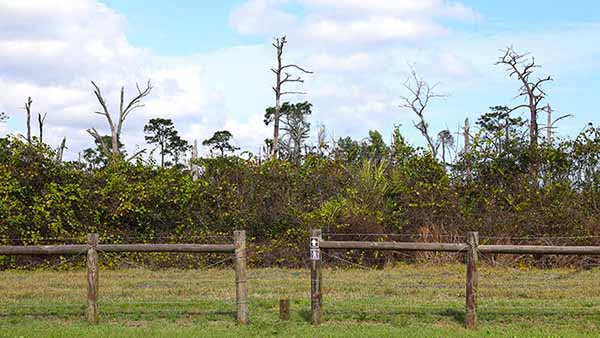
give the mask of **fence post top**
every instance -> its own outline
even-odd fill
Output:
[[[89,245],[94,245],[98,244],[98,239],[99,237],[97,233],[88,233],[87,236],[87,241]]]

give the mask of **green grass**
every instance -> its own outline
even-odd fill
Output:
[[[587,337],[600,335],[600,270],[582,271],[567,269],[540,270],[480,267],[479,310],[479,328],[474,331],[464,330],[464,265],[429,266],[423,265],[402,265],[381,270],[325,269],[323,273],[324,299],[324,323],[317,328],[309,324],[309,270],[259,269],[249,271],[250,309],[251,325],[239,327],[235,322],[235,293],[233,272],[228,269],[151,271],[143,269],[101,270],[99,305],[102,322],[96,326],[87,325],[84,318],[86,284],[85,271],[0,271],[0,337],[238,337],[242,336],[327,337]],[[281,295],[291,298],[291,319],[287,323],[278,320],[278,302]]]

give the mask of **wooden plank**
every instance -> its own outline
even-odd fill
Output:
[[[98,244],[98,234],[93,233],[87,235],[87,237],[89,248],[87,251],[87,280],[88,284],[87,293],[87,304],[86,315],[87,319],[90,324],[97,324],[99,317],[97,305],[98,279],[99,278],[98,273],[99,272],[98,265],[98,254],[96,248]]]
[[[279,316],[280,320],[289,320],[290,316],[289,300],[290,299],[286,297],[282,297],[281,299],[280,297],[279,310]]]
[[[465,324],[466,328],[471,329],[475,328],[477,324],[477,300],[478,278],[477,264],[478,260],[478,232],[467,232],[467,244],[469,247],[466,257],[466,307]]]
[[[322,283],[321,262],[321,257],[317,260],[311,260],[311,321],[313,325],[318,325],[321,323],[322,313],[322,289],[321,291]],[[322,245],[322,234],[321,229],[311,229],[311,237],[317,237]]]
[[[33,246],[0,246],[0,255],[74,255],[86,253],[88,249],[88,245],[41,245],[37,246],[31,245]]]
[[[239,324],[246,325],[249,321],[248,298],[248,292],[246,264],[246,236],[245,231],[234,231],[235,261],[236,296],[237,312],[237,320]]]
[[[229,252],[233,253],[235,250],[235,245],[231,244],[102,244],[98,246],[98,250],[106,252]]]
[[[435,251],[456,252],[467,251],[468,247],[465,243],[426,243],[404,242],[374,242],[352,241],[321,241],[320,244],[321,249],[352,249],[375,250],[385,250],[408,251]]]
[[[507,254],[545,254],[568,255],[600,255],[600,246],[550,246],[528,245],[479,245],[479,252],[484,253]]]
[[[96,250],[107,252],[234,252],[235,248],[233,244],[99,244]],[[0,246],[0,255],[73,255],[85,253],[88,249],[88,245],[32,245],[30,246]]]

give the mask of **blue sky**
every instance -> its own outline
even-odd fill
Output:
[[[517,81],[508,78],[502,67],[493,65],[502,48],[511,44],[521,52],[531,52],[543,67],[538,70],[540,76],[552,75],[556,80],[547,86],[548,101],[558,113],[573,113],[575,117],[561,122],[558,135],[573,136],[589,121],[598,122],[595,100],[600,86],[600,3],[593,1],[548,1],[340,0],[256,0],[210,1],[74,0],[57,3],[49,0],[0,0],[0,111],[6,111],[12,117],[7,125],[0,125],[0,133],[23,133],[22,105],[28,95],[34,98],[34,111],[47,112],[48,143],[56,144],[67,135],[71,158],[93,143],[85,128],[95,127],[105,131],[105,121],[91,112],[97,109],[88,80],[98,81],[113,107],[121,84],[131,91],[136,83],[151,78],[155,87],[146,105],[127,121],[124,138],[130,149],[144,145],[142,129],[147,119],[157,116],[172,118],[185,137],[201,141],[220,129],[231,129],[239,146],[255,152],[271,131],[262,124],[263,108],[273,104],[271,65],[274,61],[271,38],[286,33],[290,39],[286,60],[304,65],[315,71],[301,87],[308,95],[286,98],[292,101],[308,100],[314,103],[313,125],[324,123],[332,138],[347,135],[362,139],[371,128],[381,130],[388,138],[394,124],[399,124],[412,143],[423,144],[423,140],[412,126],[413,114],[397,107],[411,64],[430,83],[440,82],[439,90],[450,95],[432,105],[426,115],[435,132],[447,127],[456,131],[466,116],[473,121],[491,105],[516,105]]]

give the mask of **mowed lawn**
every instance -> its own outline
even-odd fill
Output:
[[[122,269],[100,271],[100,325],[89,326],[84,319],[86,287],[85,271],[0,271],[0,337],[238,337],[242,336],[323,337],[594,337],[600,336],[600,270],[554,269],[550,270],[480,267],[479,310],[479,326],[477,330],[463,329],[465,267],[459,264],[435,266],[415,264],[379,269],[323,269],[324,303],[324,323],[318,327],[310,326],[309,271],[285,269],[249,269],[250,311],[251,325],[241,327],[235,323],[235,298],[233,269],[175,270]],[[291,299],[291,320],[284,322],[278,319],[279,300],[283,295]]]

